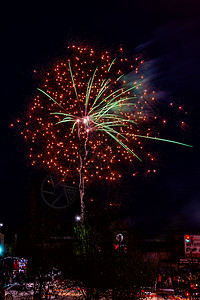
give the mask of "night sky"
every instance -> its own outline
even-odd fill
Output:
[[[11,131],[9,125],[20,115],[25,112],[25,108],[39,84],[40,78],[35,77],[34,70],[45,68],[65,51],[66,45],[74,41],[89,43],[105,48],[117,48],[121,45],[131,53],[142,53],[148,60],[148,68],[149,84],[155,86],[161,93],[164,101],[171,99],[177,104],[182,103],[188,114],[188,127],[180,138],[184,142],[191,144],[194,148],[162,148],[165,155],[161,163],[160,175],[156,178],[143,181],[139,183],[132,181],[130,189],[130,193],[137,191],[138,203],[129,204],[127,209],[131,215],[137,214],[136,224],[142,224],[150,228],[162,226],[167,222],[172,225],[178,226],[184,222],[190,226],[194,225],[197,231],[200,230],[200,159],[199,155],[200,145],[200,98],[200,5],[198,0],[156,1],[141,0],[143,1],[107,1],[94,2],[90,5],[83,1],[68,5],[62,3],[50,1],[47,5],[34,2],[27,2],[27,6],[16,2],[14,5],[10,2],[1,9],[1,24],[0,28],[1,36],[1,128],[1,161],[1,197],[0,220],[9,226],[22,223],[28,202],[30,181],[35,171],[28,168],[19,137]]]

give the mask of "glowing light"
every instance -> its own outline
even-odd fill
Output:
[[[77,215],[76,217],[75,215],[75,219],[77,222],[81,221],[81,216]]]
[[[0,256],[2,256],[4,251],[4,249],[3,245],[0,245]]]

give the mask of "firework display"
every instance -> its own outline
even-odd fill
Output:
[[[95,51],[89,47],[69,46],[67,56],[56,63],[46,75],[42,85],[38,89],[38,93],[28,109],[28,115],[25,128],[21,133],[30,146],[30,158],[32,165],[37,165],[57,174],[63,181],[70,180],[74,183],[78,181],[80,192],[84,195],[84,182],[104,180],[115,181],[122,176],[121,165],[133,165],[138,161],[147,160],[151,162],[155,159],[152,153],[143,153],[144,142],[149,139],[171,142],[185,145],[178,142],[162,139],[159,134],[156,124],[158,117],[155,111],[155,92],[146,90],[143,75],[138,75],[143,61],[137,58],[129,59],[125,58],[121,48],[115,56],[107,52]]]

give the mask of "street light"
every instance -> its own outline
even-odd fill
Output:
[[[76,217],[75,215],[75,219],[78,223],[81,219],[81,216],[77,215]]]

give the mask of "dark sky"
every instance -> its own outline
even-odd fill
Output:
[[[105,48],[122,46],[133,53],[144,53],[148,59],[149,65],[148,73],[150,84],[152,84],[162,92],[163,98],[167,101],[172,97],[175,102],[184,104],[188,112],[189,128],[185,134],[184,140],[195,146],[192,150],[185,149],[175,150],[174,155],[170,154],[170,160],[163,162],[162,177],[148,185],[148,192],[140,195],[142,201],[131,209],[137,211],[138,221],[146,224],[153,221],[158,226],[165,219],[177,223],[178,216],[186,216],[188,223],[194,223],[200,230],[200,167],[199,146],[200,80],[200,5],[198,0],[156,1],[143,0],[137,1],[104,1],[89,3],[83,1],[68,5],[57,1],[50,1],[47,5],[35,2],[28,2],[24,4],[8,2],[1,10],[1,24],[0,28],[1,38],[1,128],[1,149],[1,197],[0,220],[7,224],[19,224],[26,209],[29,185],[32,174],[26,166],[25,157],[17,137],[10,132],[9,124],[22,113],[27,102],[37,87],[38,83],[32,70],[45,67],[56,57],[63,54],[66,44],[70,41],[77,40],[94,43]]]

